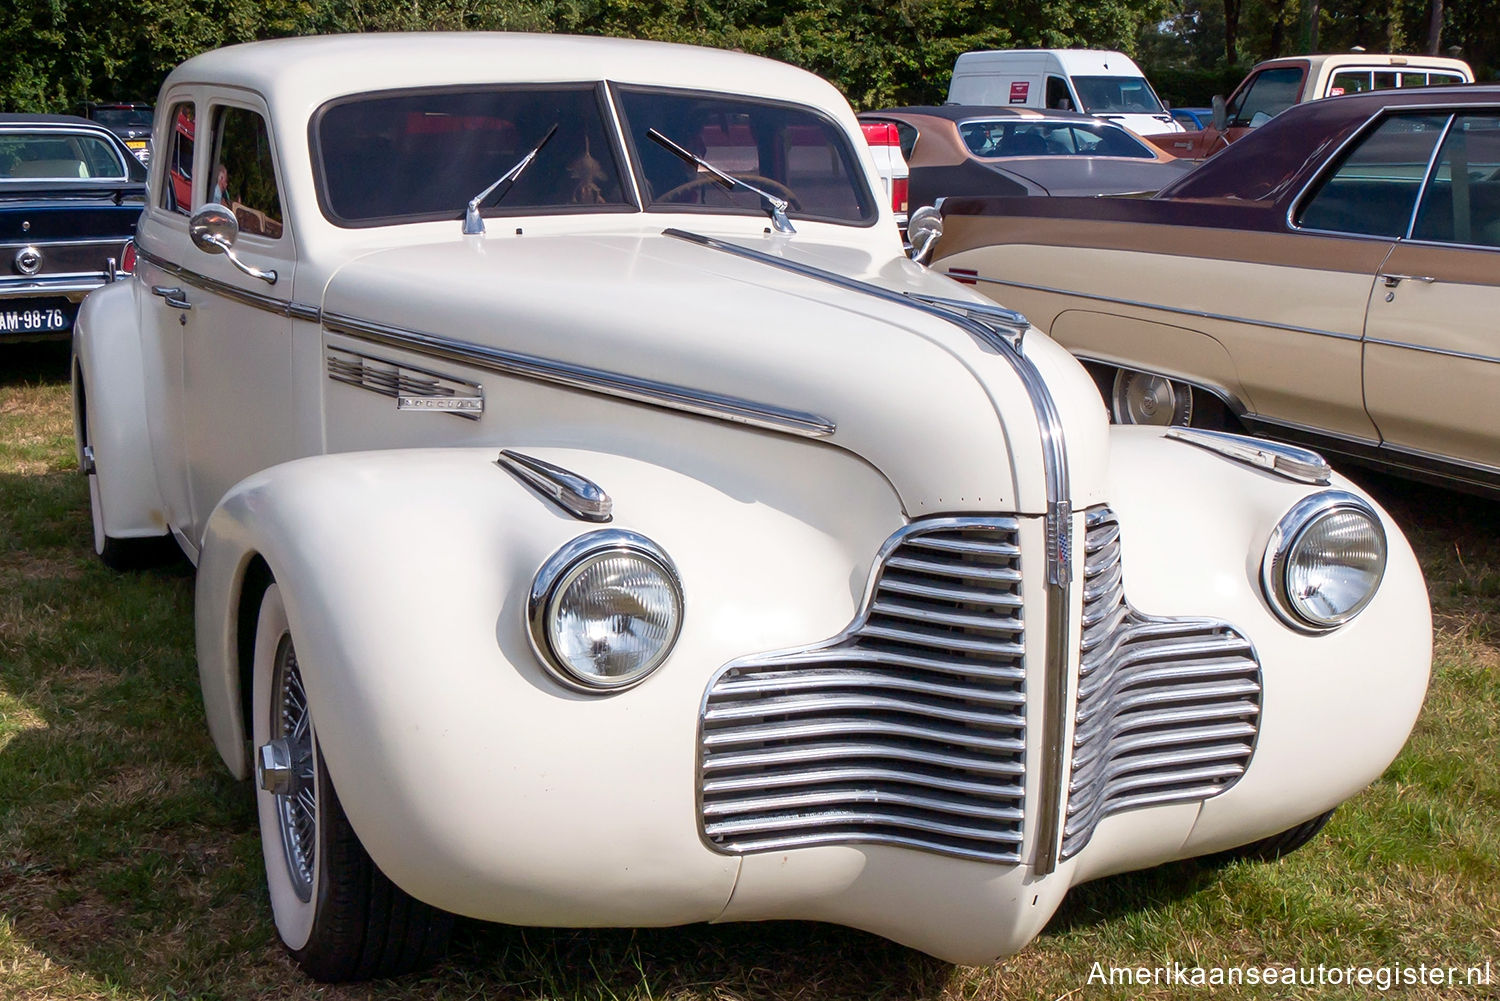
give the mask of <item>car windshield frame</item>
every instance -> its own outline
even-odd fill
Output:
[[[620,199],[602,203],[552,203],[540,205],[504,200],[484,205],[480,210],[483,218],[572,215],[588,213],[633,213],[640,210],[627,155],[622,146],[604,83],[598,79],[548,82],[484,83],[367,91],[335,97],[319,106],[308,119],[308,141],[319,209],[326,220],[338,228],[355,230],[421,223],[462,220],[469,200],[502,175],[547,131],[544,123],[535,136],[518,137],[521,147],[511,159],[501,157],[486,163],[482,179],[476,178],[471,188],[453,193],[452,205],[440,209],[345,217],[335,210],[327,170],[324,125],[329,114],[352,105],[416,98],[476,98],[524,93],[592,94],[592,110],[598,114],[588,125],[598,125],[605,149],[595,150],[590,142],[586,151],[607,175],[612,160]],[[568,148],[554,141],[542,154],[564,152]],[[532,179],[541,178],[547,171],[535,169],[528,172]]]
[[[671,213],[765,217],[763,206],[703,205],[655,202],[647,193],[651,190],[641,156],[641,151],[623,98],[635,96],[657,96],[761,107],[804,115],[820,126],[831,141],[849,181],[859,217],[845,217],[811,213],[805,208],[792,208],[787,212],[792,223],[809,222],[866,228],[878,225],[881,201],[869,186],[860,157],[843,126],[820,109],[810,105],[732,92],[624,83],[611,81],[609,85],[611,100],[618,112],[624,141],[641,198],[644,212],[660,214]],[[643,123],[641,135],[650,127],[662,128],[658,122]],[[716,166],[735,174],[734,169],[715,162]],[[678,139],[662,129],[670,139]]]
[[[30,138],[42,143],[65,143],[72,140],[94,144],[108,152],[109,162],[118,168],[118,173],[85,175],[61,172],[52,174],[16,175],[10,172],[12,165],[8,162],[0,175],[0,184],[62,184],[96,185],[102,182],[115,183],[139,182],[140,178],[131,169],[131,161],[140,164],[126,151],[122,151],[116,138],[101,127],[97,130],[86,128],[51,128],[26,125],[7,125],[0,128],[0,151],[14,137]],[[19,162],[42,163],[75,163],[84,169],[91,170],[93,158],[81,156],[41,157]]]
[[[1078,75],[1074,74],[1071,78],[1075,90],[1084,106],[1081,110],[1092,115],[1160,115],[1167,113],[1158,96],[1144,77],[1121,74]],[[1156,106],[1143,108],[1106,106],[1097,103],[1092,99],[1102,96],[1093,89],[1103,82],[1116,82],[1119,81],[1138,81],[1141,89]]]

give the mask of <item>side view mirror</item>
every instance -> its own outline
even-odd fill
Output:
[[[278,277],[276,271],[257,268],[243,263],[232,250],[239,234],[239,227],[234,212],[219,203],[207,203],[198,209],[189,219],[189,235],[193,244],[204,253],[225,255],[232,265],[247,276],[265,281],[274,285]]]
[[[1212,99],[1212,125],[1215,130],[1222,132],[1227,128],[1227,110],[1225,98],[1221,95],[1214,95]]]
[[[923,206],[911,214],[908,223],[908,238],[911,244],[911,259],[920,264],[925,264],[935,244],[942,234],[943,224],[940,211],[935,206]]]

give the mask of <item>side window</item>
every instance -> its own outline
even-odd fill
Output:
[[[1371,74],[1370,70],[1346,70],[1335,73],[1330,82],[1326,96],[1338,96],[1366,92],[1372,89]]]
[[[1394,238],[1406,235],[1426,168],[1448,118],[1446,114],[1392,115],[1358,141],[1337,163],[1332,173],[1325,176],[1296,216],[1294,224],[1307,229]]]
[[[1305,70],[1294,65],[1263,70],[1255,76],[1229,108],[1227,117],[1229,125],[1255,127],[1297,103]]]
[[[1413,234],[1413,239],[1500,248],[1500,115],[1460,115],[1453,123],[1441,148],[1436,166],[1424,191]]]
[[[195,137],[195,118],[194,105],[187,101],[173,106],[168,117],[170,124],[163,159],[165,166],[158,205],[163,209],[186,216],[191,214],[192,208],[193,157]]]
[[[1053,110],[1074,110],[1073,102],[1066,83],[1062,78],[1055,76],[1048,76],[1046,83],[1046,108]]]
[[[214,109],[214,139],[212,165],[209,176],[207,200],[226,206],[235,214],[241,232],[278,240],[283,232],[282,212],[265,120],[255,112],[239,108],[221,106]]]

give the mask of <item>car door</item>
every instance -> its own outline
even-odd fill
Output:
[[[1409,237],[1398,242],[1385,262],[1372,291],[1367,318],[1364,377],[1367,406],[1386,447],[1395,451],[1441,456],[1465,464],[1500,468],[1500,329],[1495,317],[1500,316],[1500,115],[1494,108],[1456,114],[1447,126],[1435,162],[1427,178]]]
[[[186,247],[184,265],[194,273],[192,323],[184,344],[184,409],[194,537],[199,536],[213,507],[230,487],[249,474],[298,455],[292,380],[291,302],[296,255],[294,234],[287,222],[269,120],[263,105],[238,95],[232,99],[211,99],[207,114],[209,131],[202,190],[205,201],[223,205],[233,213],[239,226],[232,253],[245,267],[237,267],[229,255]]]

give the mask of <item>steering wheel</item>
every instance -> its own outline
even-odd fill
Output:
[[[794,192],[787,186],[771,178],[755,174],[737,174],[736,177],[785,199],[791,209],[800,210],[801,206]],[[680,200],[688,194],[711,185],[721,185],[720,181],[712,175],[703,174],[669,190],[656,198],[655,202],[667,202]]]

